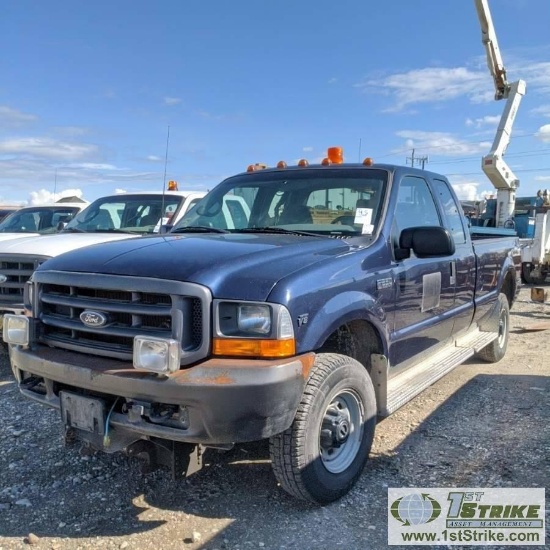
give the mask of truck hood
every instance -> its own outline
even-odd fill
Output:
[[[326,258],[346,253],[355,247],[342,240],[306,236],[262,234],[184,235],[154,236],[95,246],[65,254],[46,262],[39,270],[55,270],[146,277],[198,283],[209,288],[214,297],[230,299],[265,300],[273,287],[280,279]]]
[[[44,257],[54,257],[62,253],[94,244],[131,238],[138,237],[138,235],[117,233],[116,234],[106,233],[60,233],[49,235],[38,235],[31,236],[25,235],[24,238],[14,238],[2,241],[0,237],[0,254],[19,254],[32,255]]]
[[[41,235],[38,233],[26,233],[23,232],[19,233],[0,233],[0,241],[3,241],[23,238],[27,238],[31,237],[33,238],[38,237]]]

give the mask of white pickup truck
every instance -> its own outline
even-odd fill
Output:
[[[59,202],[51,204],[24,207],[12,212],[0,222],[0,241],[1,241],[53,233],[57,232],[60,224],[66,224],[79,212],[90,204],[86,201],[80,202]]]
[[[74,249],[105,242],[157,234],[178,221],[204,196],[206,192],[167,191],[167,192],[146,192],[118,194],[97,199],[72,219],[61,232],[50,235],[33,234],[29,236],[0,241],[0,328],[4,313],[20,313],[23,309],[23,291],[26,283],[36,268],[48,259]],[[230,197],[224,203],[222,211],[228,229],[234,228],[242,217],[248,218],[250,212],[246,203],[240,196]]]

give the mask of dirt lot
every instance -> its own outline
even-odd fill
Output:
[[[550,326],[550,305],[530,302],[530,289],[525,287],[512,311],[512,335],[506,358],[494,366],[472,360],[448,375],[378,426],[372,457],[357,487],[346,498],[322,509],[293,500],[278,487],[271,472],[265,444],[241,446],[228,453],[212,454],[210,466],[195,476],[174,484],[165,470],[142,476],[138,464],[118,455],[81,456],[76,448],[63,448],[58,414],[21,398],[11,377],[7,355],[0,355],[0,465],[0,550],[34,547],[48,549],[108,548],[213,549],[378,549],[387,547],[387,487],[550,487],[550,329],[531,331],[527,328]]]

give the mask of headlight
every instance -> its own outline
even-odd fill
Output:
[[[221,301],[214,302],[215,318],[213,349],[214,355],[237,356],[274,357],[287,357],[295,354],[295,345],[293,325],[289,312],[283,305],[275,304],[229,301]]]
[[[239,331],[246,333],[258,334],[265,335],[270,333],[271,329],[271,312],[269,306],[265,305],[238,305],[237,314],[237,324]]]
[[[180,345],[176,340],[159,338],[144,336],[137,336],[134,338],[133,359],[133,367],[140,370],[145,370],[160,373],[170,373],[179,370],[180,366]]]
[[[5,314],[3,318],[3,339],[5,343],[28,346],[29,342],[29,318],[23,315]]]

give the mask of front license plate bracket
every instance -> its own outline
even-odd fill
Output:
[[[106,406],[103,400],[62,391],[60,394],[62,420],[65,426],[82,430],[86,432],[103,435],[105,430],[105,414]]]

